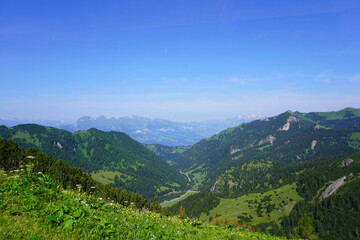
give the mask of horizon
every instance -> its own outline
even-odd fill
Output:
[[[318,113],[325,112],[323,111],[315,111],[303,112],[295,110],[289,109],[288,110],[272,115],[266,116],[253,114],[247,115],[237,115],[230,118],[218,119],[208,119],[200,121],[178,121],[169,119],[161,118],[154,118],[146,116],[133,115],[129,116],[118,116],[120,117],[110,116],[108,117],[103,115],[95,116],[96,117],[87,115],[81,116],[73,120],[66,121],[62,120],[52,119],[54,120],[46,119],[20,119],[14,118],[12,119],[0,118],[0,120],[7,121],[21,122],[28,123],[45,122],[60,122],[68,124],[73,124],[75,123],[82,118],[87,117],[89,117],[91,121],[92,120],[96,120],[102,117],[103,117],[107,120],[109,120],[113,118],[117,119],[126,118],[133,118],[137,117],[142,118],[146,118],[152,120],[165,120],[174,122],[185,123],[191,123],[211,121],[223,121],[230,120],[238,118],[236,119],[246,120],[243,122],[247,122],[246,119],[249,122],[260,119],[263,119],[277,116],[286,112],[294,112],[305,113],[305,114],[314,112]],[[325,111],[328,112],[336,112],[344,110],[349,108],[352,109],[360,109],[360,108],[350,107],[352,106],[348,106],[346,107],[341,109],[329,111]]]
[[[104,2],[88,1],[84,4],[80,2],[9,1],[0,3],[0,77],[1,81],[0,100],[0,119],[33,119],[31,121],[55,121],[74,122],[82,116],[98,116],[103,115],[108,117],[137,116],[181,122],[195,122],[210,120],[226,120],[239,115],[246,116],[250,115],[273,116],[288,110],[303,112],[318,112],[337,111],[347,107],[360,108],[360,43],[360,2],[352,0],[286,2],[280,1],[214,1],[182,1],[160,2],[138,1],[126,2],[108,1]]]

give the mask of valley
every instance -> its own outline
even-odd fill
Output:
[[[225,0],[135,1],[1,1],[0,10],[0,239],[113,240],[169,240],[188,239],[211,240],[360,240],[360,0],[276,1]]]
[[[245,225],[240,227],[235,225],[221,226],[209,225],[200,221],[192,221],[182,213],[177,216],[171,215],[165,208],[161,208],[157,201],[150,202],[139,195],[93,181],[88,175],[77,168],[71,167],[61,160],[50,157],[33,149],[25,150],[21,148],[14,142],[0,139],[0,239],[145,239],[154,238],[177,239],[227,239],[232,238],[241,239],[254,239],[265,240],[282,238],[260,233],[254,229],[249,231]]]
[[[346,108],[337,112],[319,113],[304,113],[288,111],[275,116],[246,123],[227,129],[211,137],[205,138],[190,146],[169,146],[157,144],[143,145],[121,132],[105,132],[94,129],[72,133],[64,130],[32,124],[10,127],[0,126],[0,136],[12,140],[27,149],[33,148],[54,157],[64,159],[68,164],[79,167],[90,175],[92,179],[99,183],[132,191],[157,202],[165,209],[175,214],[181,209],[186,209],[186,216],[214,225],[234,223],[248,224],[264,232],[287,237],[302,236],[297,232],[302,222],[309,218],[314,229],[311,233],[323,239],[341,239],[340,234],[346,234],[350,239],[357,235],[356,223],[360,213],[359,193],[356,189],[360,186],[360,110],[352,108]],[[330,211],[332,218],[324,217]],[[344,224],[348,224],[349,232],[344,228]],[[322,218],[328,225],[322,223]],[[338,233],[334,232],[335,225]],[[349,215],[347,220],[344,214]]]

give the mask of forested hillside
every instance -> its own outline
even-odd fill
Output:
[[[127,192],[123,190],[100,184],[91,179],[89,175],[76,168],[68,166],[64,161],[49,157],[33,149],[24,150],[12,141],[0,139],[0,239],[156,239],[257,239],[261,240],[276,239],[283,239],[257,232],[252,226],[240,225],[234,222],[228,222],[222,226],[212,226],[200,221],[192,221],[186,217],[184,209],[178,216],[169,216],[166,210],[161,208],[156,200],[152,203],[137,194]]]
[[[303,114],[304,117],[316,123],[326,127],[328,128],[337,129],[344,129],[351,130],[360,131],[360,109],[352,108],[348,107],[339,111],[329,112],[312,112],[307,114]]]
[[[34,148],[50,156],[62,159],[72,166],[79,167],[91,175],[97,181],[117,187],[128,189],[126,190],[137,192],[148,198],[152,198],[156,197],[160,198],[170,192],[175,191],[183,190],[187,188],[187,178],[181,174],[145,147],[125,134],[120,132],[103,132],[95,129],[91,129],[87,131],[80,131],[73,134],[64,130],[32,124],[27,124],[8,128],[4,126],[0,126],[0,137],[11,139],[24,148]]]
[[[301,170],[314,159],[328,156],[345,155],[360,150],[359,138],[358,133],[351,130],[338,130],[325,128],[309,120],[299,113],[290,111],[271,118],[253,121],[224,131],[210,138],[204,139],[180,156],[174,163],[175,167],[187,172],[195,178],[201,175],[201,186],[210,188],[217,180],[217,186],[222,183],[225,178],[232,182],[228,196],[234,197],[247,192],[260,191],[280,186],[286,182],[293,181],[296,172]],[[263,176],[269,176],[265,180],[258,174],[260,171]]]
[[[272,232],[276,234],[280,233],[289,236],[294,235],[298,222],[306,215],[313,224],[314,230],[322,239],[358,239],[360,236],[359,230],[360,224],[360,152],[346,157],[331,159],[325,159],[316,167],[305,171],[299,174],[297,192],[305,199],[295,205],[289,216],[283,218],[280,228]]]
[[[32,148],[26,150],[22,148],[17,144],[11,140],[0,139],[0,169],[1,169],[8,173],[18,173],[25,169],[29,172],[41,175],[45,174],[52,178],[57,183],[61,185],[63,189],[73,190],[77,189],[78,191],[90,194],[96,197],[110,198],[123,205],[129,206],[131,202],[140,208],[153,206],[154,209],[161,211],[161,207],[154,201],[152,205],[149,200],[145,199],[140,195],[136,193],[128,192],[125,190],[101,184],[93,180],[89,175],[78,168],[68,165],[67,163],[60,159],[50,157],[41,152],[39,152]],[[163,213],[166,213],[165,208]]]
[[[298,231],[299,224],[309,219],[314,222],[314,233],[326,239],[336,239],[335,236],[345,239],[344,234],[354,237],[357,230],[350,224],[351,231],[347,233],[345,224],[339,234],[331,234],[330,228],[344,222],[344,218],[335,216],[329,213],[335,221],[322,217],[328,210],[342,216],[354,214],[348,219],[353,219],[358,216],[359,212],[356,208],[357,191],[344,191],[343,198],[336,194],[319,202],[323,205],[333,200],[327,200],[334,198],[333,206],[339,206],[338,210],[324,208],[320,209],[319,205],[304,205],[305,201],[311,200],[317,192],[336,177],[321,177],[324,170],[316,170],[333,164],[330,172],[342,174],[338,167],[338,161],[343,160],[350,154],[360,151],[360,135],[358,127],[359,109],[347,108],[338,112],[304,114],[289,111],[274,117],[258,120],[231,128],[197,143],[175,160],[174,166],[187,173],[203,192],[189,197],[185,200],[174,205],[169,209],[174,210],[180,206],[185,206],[189,214],[215,223],[217,218],[222,219],[231,217],[255,224],[263,230],[271,230],[276,234],[287,234],[287,236],[303,236]],[[355,190],[357,172],[355,168],[352,173],[348,172],[346,177],[355,181],[343,186]],[[312,176],[314,180],[305,180],[309,171],[317,171]],[[322,214],[315,217],[313,213],[315,208]],[[316,222],[327,221],[327,228]],[[300,215],[298,209],[302,209]]]

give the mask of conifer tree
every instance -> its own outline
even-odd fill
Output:
[[[317,235],[314,233],[314,229],[312,221],[310,217],[305,214],[301,219],[298,224],[297,230],[300,237],[303,238],[312,240],[313,239],[317,239]]]

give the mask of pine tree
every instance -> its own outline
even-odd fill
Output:
[[[310,217],[305,214],[301,219],[298,224],[297,231],[300,237],[303,238],[313,240],[311,239],[316,239],[318,238],[316,234],[314,233],[314,229],[312,221]]]

